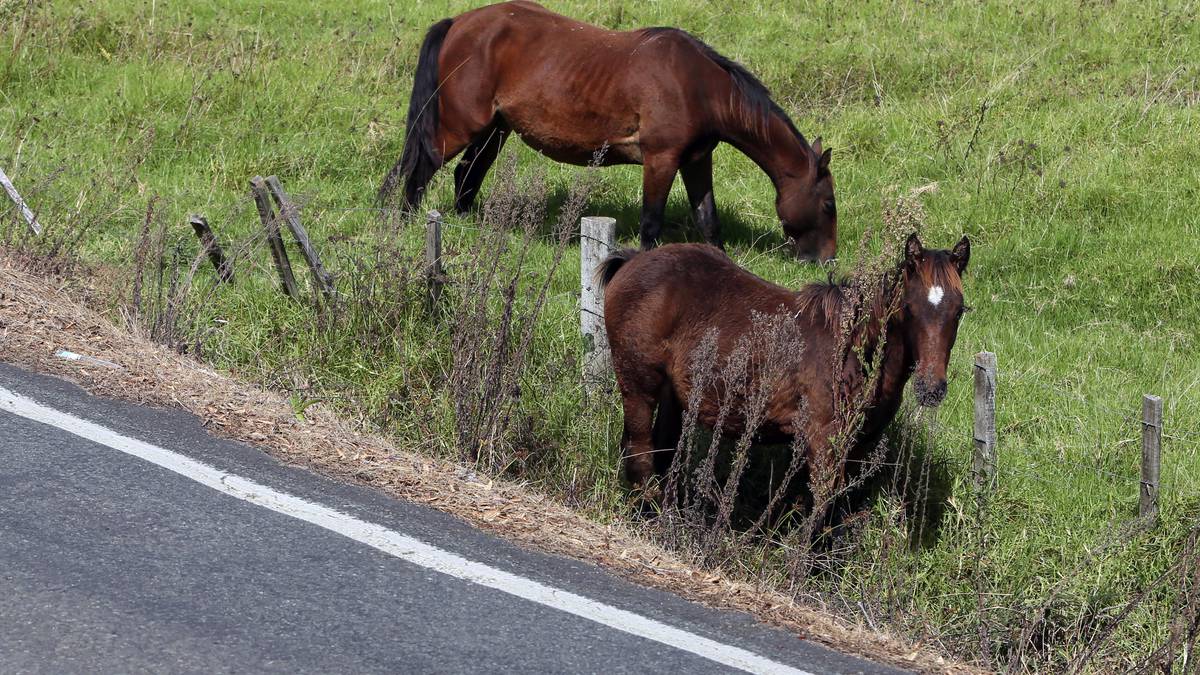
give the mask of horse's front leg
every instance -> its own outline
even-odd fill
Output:
[[[645,156],[643,162],[643,195],[640,228],[641,250],[649,250],[657,244],[662,229],[667,201],[674,177],[679,168],[678,156],[674,154],[660,153]]]
[[[810,516],[814,524],[824,519],[830,506],[845,482],[845,457],[838,446],[838,426],[832,421],[824,423],[810,423],[805,439],[808,451],[809,489],[812,501],[812,512]]]

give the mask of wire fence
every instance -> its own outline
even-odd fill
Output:
[[[1079,473],[1091,473],[1099,480],[1139,487],[1142,479],[1131,461],[1134,455],[1125,451],[1138,442],[1142,420],[1130,409],[1122,409],[1081,391],[1051,383],[1031,370],[1004,368],[996,373],[1000,383],[999,414],[1001,421],[1011,421],[1017,428],[1000,426],[1000,435],[1021,436],[1021,424],[1045,424],[1075,427],[1070,434],[1056,433],[1055,445],[1058,451],[1052,461],[1030,457],[1018,448],[1008,447],[1001,441],[1000,472],[1019,474],[1029,480],[1039,480],[1045,472],[1061,471],[1065,467]],[[1162,432],[1164,465],[1159,487],[1165,498],[1191,499],[1200,497],[1200,471],[1190,459],[1200,457],[1200,428],[1181,426],[1178,420],[1168,420]],[[311,197],[299,195],[294,199],[296,209],[305,219],[321,223],[323,231],[338,230],[350,216],[366,216],[379,223],[416,223],[421,217],[407,209],[376,205],[335,205],[318,203]],[[1013,420],[1006,413],[1004,391],[1014,387],[1032,387],[1042,392],[1042,399],[1057,401],[1060,409],[1070,401],[1075,410],[1071,413],[1030,420]],[[212,220],[215,227],[231,226],[254,219],[254,200],[247,194],[228,202],[211,205],[219,211]],[[260,271],[269,270],[269,264],[250,255],[263,245],[263,230],[252,227],[245,241],[233,245],[235,263]],[[451,231],[475,234],[493,233],[493,229],[464,223],[451,218],[443,218],[440,226]],[[44,201],[55,193],[49,188],[58,177],[56,173],[30,187],[27,194]],[[588,311],[580,305],[581,291],[570,290],[548,294],[547,299],[552,302],[570,301],[578,311]],[[533,234],[537,240],[558,244],[560,238],[552,233]],[[1112,465],[1122,461],[1129,467],[1127,473]],[[1094,462],[1081,461],[1080,456],[1087,454],[1095,458]],[[961,435],[954,430],[938,429],[938,433]],[[335,276],[346,271],[333,270]]]
[[[1113,487],[1113,491],[1099,494],[1098,499],[1112,499],[1114,493],[1122,506],[1137,499],[1145,481],[1136,465],[1143,421],[1133,404],[1141,392],[1126,392],[1132,400],[1128,409],[1066,386],[1057,385],[1031,370],[997,369],[998,389],[995,402],[1000,421],[1014,421],[1015,427],[999,426],[996,471],[1000,491],[1009,481],[1036,485],[1050,493],[1090,488],[1088,481]],[[1158,481],[1159,497],[1165,504],[1200,500],[1200,428],[1184,425],[1185,420],[1168,420],[1163,429],[1162,475]],[[253,201],[247,197],[233,203],[211,220],[215,227],[249,232],[230,247],[233,262],[268,278],[274,272],[265,251],[266,237],[264,228],[253,224],[256,216]],[[326,233],[351,224],[352,217],[416,226],[420,218],[403,210],[370,206],[320,206],[302,198],[295,200],[300,215]],[[1051,457],[1037,457],[1033,451],[1047,446],[1042,430],[1032,432],[1042,436],[1032,448],[1019,445],[1024,426],[1008,412],[1015,408],[1026,409],[1027,402],[1016,403],[1007,394],[1025,386],[1037,391],[1036,401],[1057,401],[1037,423],[1054,427]],[[971,435],[960,415],[953,418],[920,412],[918,419],[938,442],[960,443]],[[440,226],[450,231],[474,235],[495,233],[490,229],[443,218]],[[549,293],[547,299],[557,302],[569,301],[576,312],[589,311],[580,305],[581,289]],[[849,461],[901,470],[912,470],[912,462],[893,458]],[[339,253],[330,260],[344,263],[355,251],[328,236],[320,244]],[[883,570],[895,564],[890,551],[878,559],[859,562]],[[563,243],[559,236],[536,232],[535,238],[557,245]],[[331,268],[334,278],[355,273],[353,267]],[[1012,595],[975,591],[981,597],[1008,597]],[[350,388],[355,382],[347,378],[337,384],[341,388]],[[610,416],[620,414],[615,407],[597,413]],[[859,603],[862,614],[870,619],[871,613]],[[240,228],[246,222],[253,223],[248,231]],[[606,447],[616,442],[604,437]],[[339,378],[332,371],[324,377]],[[1063,482],[1064,471],[1071,476]],[[1005,354],[999,354],[1003,366]]]
[[[1097,483],[1123,487],[1131,499],[1138,499],[1147,489],[1153,489],[1158,500],[1166,503],[1200,501],[1200,429],[1170,426],[1170,421],[1157,425],[1162,444],[1151,449],[1145,447],[1142,430],[1149,422],[1131,411],[1052,383],[1031,373],[997,368],[995,374],[998,383],[994,415],[1001,419],[1011,417],[1006,410],[1006,393],[1031,388],[1039,392],[1034,401],[1016,404],[1025,407],[1033,405],[1052,411],[1037,422],[1056,427],[1051,433],[1054,456],[1050,459],[1037,457],[1034,452],[1045,447],[1045,430],[1036,431],[1041,441],[1029,449],[1020,445],[1023,433],[1019,422],[1000,428],[998,471],[1001,480],[1008,476],[1039,484],[1049,491],[1078,490],[1078,480],[1066,484],[1056,479],[1065,470],[1077,476],[1089,475]],[[1148,452],[1152,452],[1156,475],[1146,476]]]

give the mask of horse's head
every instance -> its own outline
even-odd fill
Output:
[[[906,241],[903,271],[903,297],[898,317],[904,327],[905,339],[914,363],[913,386],[918,402],[924,406],[936,406],[944,399],[947,386],[946,373],[951,350],[955,342],[958,326],[965,309],[961,275],[967,267],[970,254],[970,242],[965,235],[951,251],[925,249],[914,232]]]
[[[837,218],[833,178],[829,168],[831,149],[822,150],[820,138],[813,142],[807,170],[788,178],[787,182],[778,186],[776,208],[785,234],[789,239],[798,258],[807,261],[827,261],[836,257],[837,243]]]

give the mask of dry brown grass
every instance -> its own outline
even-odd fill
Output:
[[[847,623],[818,610],[796,604],[791,598],[719,572],[702,571],[641,537],[628,526],[598,524],[545,497],[508,481],[478,479],[460,465],[403,451],[376,436],[357,431],[318,404],[307,408],[301,421],[283,396],[249,386],[216,372],[183,355],[120,330],[104,316],[71,299],[89,290],[28,273],[23,262],[0,254],[0,358],[42,372],[66,377],[92,392],[145,404],[183,409],[199,417],[214,434],[248,443],[286,462],[305,465],[332,476],[379,489],[391,495],[457,515],[481,529],[538,550],[592,562],[635,583],[666,590],[713,607],[746,611],[762,621],[841,651],[924,672],[976,672],[972,667],[951,662],[925,647]],[[94,367],[54,357],[57,349],[66,349],[120,364],[120,368]]]

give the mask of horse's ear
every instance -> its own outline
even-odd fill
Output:
[[[905,257],[907,261],[914,262],[919,260],[923,254],[924,248],[916,232],[913,232],[908,238],[905,245]]]
[[[823,151],[818,160],[818,171],[828,172],[831,156],[832,149],[828,148]]]
[[[960,275],[965,271],[970,257],[970,242],[967,236],[964,235],[960,241],[956,244],[951,253],[951,257]]]
[[[831,149],[822,149],[822,139],[819,137],[812,142],[811,147],[813,153],[813,157],[816,158],[816,176],[819,178],[829,172],[829,164],[831,157]]]

